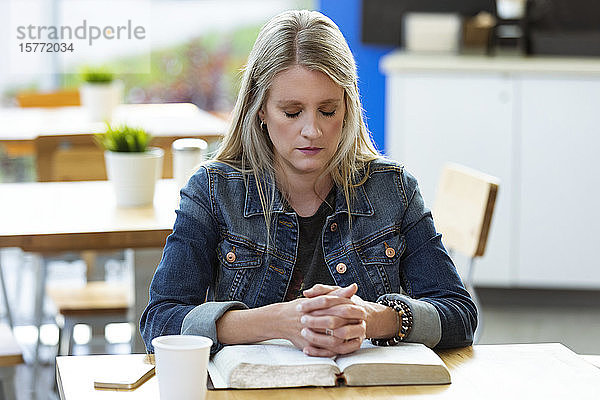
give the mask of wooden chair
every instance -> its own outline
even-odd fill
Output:
[[[69,106],[77,106],[81,105],[79,91],[77,90],[61,90],[63,91],[43,92],[30,92],[32,91],[18,93],[16,96],[17,103],[19,107],[26,108],[38,107],[45,108],[55,108]],[[16,174],[23,176],[28,168],[26,158],[31,156],[32,149],[31,144],[18,141],[9,141],[4,143],[3,147],[6,153],[6,160],[3,161],[16,170]],[[0,161],[3,156],[0,150]]]
[[[3,399],[10,400],[16,400],[14,379],[15,371],[15,367],[20,364],[24,363],[21,349],[16,340],[10,327],[4,324],[0,324],[0,382],[2,391],[0,391],[0,395]]]
[[[103,151],[95,144],[93,135],[58,135],[38,136],[34,142],[36,157],[36,166],[37,180],[41,182],[66,181],[101,180],[107,180]]]
[[[442,241],[452,256],[455,250],[469,258],[467,276],[463,278],[466,287],[469,291],[480,313],[481,309],[473,283],[475,258],[484,256],[500,180],[494,177],[458,164],[446,164],[443,169],[437,192],[433,211],[433,215],[437,230],[442,233]],[[478,327],[474,341],[478,341],[481,330],[481,319],[479,316]]]
[[[74,326],[78,323],[90,324],[94,332],[99,325],[103,328],[109,322],[128,322],[130,303],[127,289],[122,285],[111,282],[94,281],[81,288],[48,288],[48,293],[57,306],[57,323],[59,327],[59,341],[58,352],[71,354],[73,344],[72,335]],[[107,180],[103,152],[96,144],[91,133],[81,135],[39,135],[34,142],[36,157],[36,167],[38,182],[60,181]],[[74,91],[60,91],[49,93],[22,93],[17,96],[20,107],[47,107],[80,106],[79,91]],[[83,252],[78,256],[69,255],[41,254],[44,269],[51,259],[69,260],[83,258],[87,266],[89,279],[96,268],[96,263],[100,257],[95,251]],[[113,258],[117,255],[113,253],[103,255],[103,258]],[[38,350],[36,345],[36,363],[38,355]]]
[[[48,294],[56,305],[58,314],[57,322],[60,337],[58,349],[59,355],[66,350],[69,355],[72,351],[72,336],[74,325],[78,323],[87,323],[95,331],[98,326],[104,327],[109,322],[128,322],[129,303],[126,289],[121,285],[110,282],[94,281],[81,288],[48,288]],[[102,150],[95,144],[92,134],[84,135],[60,135],[38,136],[35,141],[37,180],[43,182],[60,181],[107,180]],[[69,97],[69,92],[57,92],[53,94],[30,96],[26,104],[43,108],[51,105],[79,105],[78,93]],[[81,258],[86,262],[89,281],[92,277],[99,259],[119,257],[115,252],[103,254],[88,250],[75,258]],[[45,263],[56,255],[43,255]]]
[[[59,341],[57,355],[67,355],[72,354],[73,344],[73,330],[75,325],[79,323],[87,324],[93,327],[98,326],[104,328],[107,324],[117,322],[129,322],[131,313],[133,292],[129,285],[121,283],[109,283],[101,281],[89,282],[84,286],[79,288],[68,288],[47,286],[47,293],[57,308],[57,324],[59,328]]]
[[[37,180],[41,182],[63,181],[107,180],[103,150],[97,146],[92,134],[82,134],[78,135],[39,135],[34,142],[36,157],[36,166]],[[173,162],[171,148],[173,141],[181,137],[154,137],[151,142],[151,146],[161,147],[164,151],[163,170],[163,179],[173,179]]]
[[[79,91],[77,90],[61,90],[63,91],[45,92],[46,93],[38,92],[22,92],[16,95],[17,102],[20,107],[53,107],[76,106],[81,105]]]
[[[103,153],[94,142],[93,135],[89,135],[71,135],[39,136],[34,143],[36,158],[36,169],[38,180],[43,182],[54,181],[107,180],[104,165]],[[79,90],[62,90],[51,92],[24,92],[17,94],[17,101],[20,107],[29,107],[50,108],[81,105]]]

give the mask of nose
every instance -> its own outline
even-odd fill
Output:
[[[322,133],[316,122],[316,120],[314,117],[311,117],[307,118],[302,128],[301,135],[306,138],[309,139],[316,139],[322,136]]]

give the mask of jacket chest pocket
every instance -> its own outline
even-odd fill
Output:
[[[246,298],[249,294],[254,296],[258,291],[259,287],[257,286],[260,279],[256,279],[260,276],[262,269],[262,261],[263,251],[251,242],[233,240],[228,237],[218,245],[217,252],[217,257],[219,261],[219,266],[218,277],[216,287],[216,301],[231,300],[241,301],[251,307],[253,302]]]
[[[398,230],[393,227],[389,228],[385,228],[371,235],[359,242],[355,243],[356,252],[367,275],[377,291],[379,295],[386,293],[400,292],[400,259],[406,247],[406,241],[404,236],[400,234]]]

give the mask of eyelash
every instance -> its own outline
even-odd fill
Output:
[[[291,118],[297,118],[299,115],[301,111],[300,111],[296,113],[290,113],[284,112],[286,117]],[[335,110],[331,112],[327,112],[321,111],[321,113],[326,117],[332,117],[336,114],[336,110]]]

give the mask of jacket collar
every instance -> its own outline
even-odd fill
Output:
[[[244,217],[249,217],[263,214],[262,208],[256,181],[253,175],[245,175],[246,191],[244,209]],[[355,189],[353,198],[350,203],[350,211],[352,215],[361,216],[370,216],[374,214],[373,208],[369,200],[365,189],[365,185],[362,185]],[[343,213],[347,213],[346,201],[342,189],[338,187],[336,191],[335,206],[334,214]],[[274,195],[273,208],[273,213],[282,213],[286,212],[284,199],[280,191],[276,190]],[[271,180],[267,179],[268,187],[270,184]]]
[[[244,175],[244,179],[246,188],[244,211],[244,217],[249,217],[263,214],[263,212],[258,189],[256,180],[254,175],[247,174],[249,175]],[[279,190],[276,190],[274,194],[273,211],[275,213],[285,212],[284,202],[281,194]],[[272,186],[271,179],[266,179],[266,187],[269,188]],[[271,193],[263,193],[264,197],[268,197]]]

